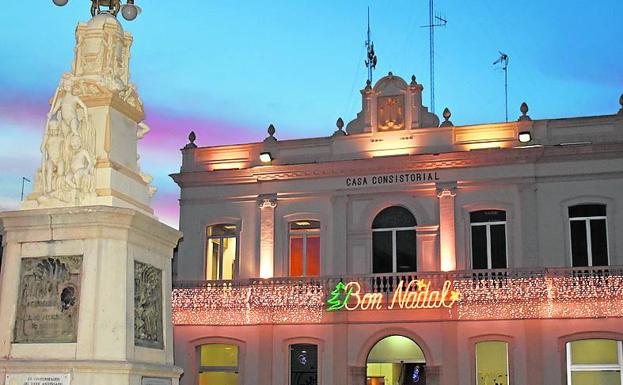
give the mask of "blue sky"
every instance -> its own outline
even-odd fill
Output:
[[[172,2],[135,0],[144,11],[134,22],[121,22],[134,36],[130,73],[146,106],[147,120],[153,130],[140,145],[143,167],[154,176],[159,191],[153,203],[160,218],[176,227],[178,188],[167,175],[179,169],[180,151],[190,130],[196,130],[199,146],[262,140],[269,123],[275,124],[279,139],[331,135],[338,116],[349,122],[361,108],[359,91],[365,83],[364,48],[367,9],[370,5],[373,38],[379,60],[375,79],[390,71],[407,79],[414,73],[425,88],[425,105],[429,105],[428,29],[428,1],[351,1],[200,1]],[[549,118],[616,113],[623,88],[623,51],[620,40],[623,35],[623,1],[605,0],[594,4],[585,1],[535,0],[516,2],[485,0],[470,2],[436,0],[436,11],[449,21],[446,27],[436,29],[436,113],[449,106],[455,125],[504,121],[503,72],[492,65],[501,50],[509,55],[509,119],[516,119],[521,101],[527,101],[532,118]],[[59,9],[50,2],[6,2],[0,15],[1,30],[0,49],[0,157],[0,209],[15,208],[19,199],[22,176],[32,177],[40,160],[38,153],[47,106],[62,73],[70,68],[73,52],[75,24],[89,19],[89,1],[70,0],[68,5]]]

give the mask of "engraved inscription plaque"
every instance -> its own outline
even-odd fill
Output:
[[[14,343],[65,343],[76,342],[81,276],[82,256],[57,256],[53,257],[22,258],[21,262],[20,279],[14,338]]]
[[[5,385],[70,385],[70,374],[53,374],[33,373],[35,374],[27,373],[20,373],[18,374],[7,374],[5,380]]]
[[[160,378],[146,377],[142,377],[141,385],[169,385],[173,384],[171,378]]]
[[[149,264],[135,261],[134,266],[134,314],[134,335],[135,345],[148,348],[163,349],[162,294],[162,271]]]

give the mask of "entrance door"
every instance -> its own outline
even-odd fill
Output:
[[[377,342],[371,350],[368,356],[367,363],[367,385],[426,385],[426,366],[424,354],[421,349],[415,342],[408,338],[403,336],[388,336]]]

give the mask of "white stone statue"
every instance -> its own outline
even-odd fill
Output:
[[[48,121],[48,126],[44,135],[44,139],[41,147],[41,151],[43,156],[41,169],[42,185],[43,193],[48,194],[59,187],[57,180],[58,176],[64,176],[64,162],[63,158],[64,138],[61,134],[59,127],[59,122],[55,119]]]
[[[79,135],[75,135],[70,138],[71,156],[71,162],[65,180],[70,189],[76,194],[75,198],[77,203],[81,203],[88,196],[94,193],[94,185],[93,181],[94,169],[95,164],[90,153],[82,147],[81,139]]]

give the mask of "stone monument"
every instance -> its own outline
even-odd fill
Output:
[[[75,56],[71,71],[63,75],[51,102],[41,146],[41,163],[36,175],[33,189],[18,211],[0,213],[4,250],[0,282],[0,385],[147,385],[178,384],[181,370],[173,365],[171,309],[171,257],[180,233],[155,219],[149,201],[155,190],[150,184],[151,178],[140,172],[136,143],[149,129],[143,122],[143,106],[135,86],[129,82],[129,59],[132,36],[123,29],[113,13],[101,13],[76,28]]]

